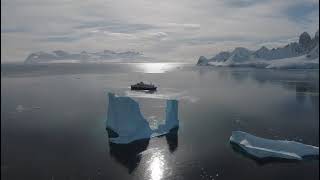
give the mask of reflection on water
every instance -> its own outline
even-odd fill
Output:
[[[149,139],[145,139],[141,140],[138,140],[128,144],[117,144],[109,142],[110,154],[113,157],[120,163],[127,168],[129,173],[132,173],[136,167],[137,167],[141,160],[141,155],[140,153],[144,151],[148,147],[149,143]]]
[[[149,73],[164,73],[172,70],[179,67],[182,64],[180,63],[137,63],[134,65],[138,68],[138,72]]]
[[[9,68],[2,68],[1,97],[2,97],[1,116],[2,140],[5,158],[1,163],[4,171],[0,176],[12,179],[54,179],[94,179],[187,179],[213,179],[200,175],[208,174],[219,180],[239,179],[257,179],[261,180],[280,179],[298,180],[303,179],[319,179],[318,162],[287,164],[269,164],[265,166],[258,166],[251,159],[243,158],[232,151],[227,142],[232,130],[241,130],[272,138],[284,138],[319,146],[319,95],[319,72],[293,71],[262,70],[239,68],[214,68],[187,66],[160,74],[152,74],[144,72],[164,72],[163,67],[161,71],[156,69],[160,67],[145,66],[132,64],[84,65],[19,66],[13,66]],[[166,105],[152,102],[162,102],[169,97],[180,100],[179,116],[183,121],[178,131],[163,136],[122,145],[106,142],[105,119],[107,102],[103,96],[110,91],[127,91],[130,84],[141,80],[158,84],[160,89],[153,94],[128,92],[127,95],[143,101],[140,105],[145,117],[155,116],[155,120],[164,113],[161,109]],[[34,111],[16,112],[24,108],[15,109],[21,104],[25,109],[29,107],[42,107]],[[182,100],[184,97],[197,98],[194,102]],[[150,100],[143,100],[152,96],[157,98]],[[99,168],[99,177],[95,174]],[[122,110],[118,114],[124,114]],[[114,132],[113,137],[118,136]]]
[[[170,152],[174,152],[177,149],[178,145],[178,127],[171,129],[169,133],[165,135]]]
[[[142,158],[148,158],[147,163],[149,167],[148,170],[150,173],[151,179],[160,179],[162,176],[162,172],[165,160],[163,156],[163,151],[157,150],[152,150],[151,153],[152,153],[151,157],[146,156],[144,157],[144,152],[148,147],[150,139],[142,139],[144,140],[139,140],[126,144],[118,144],[109,142],[110,154],[115,160],[128,169],[128,171],[130,174],[136,169],[140,162]],[[178,128],[174,128],[172,131],[164,136],[167,142],[168,148],[171,153],[172,153],[177,149],[178,145]]]
[[[257,165],[261,166],[266,165],[272,163],[295,163],[299,162],[299,160],[291,159],[279,158],[275,157],[259,158],[256,157],[248,153],[242,149],[239,145],[234,143],[230,143],[230,145],[233,151],[241,156],[243,156],[253,160]]]
[[[153,153],[149,161],[149,166],[148,170],[150,175],[150,179],[153,180],[160,180],[163,176],[163,172],[165,164],[166,166],[165,161],[166,163],[164,156],[161,151],[158,151]]]

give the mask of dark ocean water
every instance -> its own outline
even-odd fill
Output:
[[[319,179],[319,160],[296,162],[277,162],[261,163],[251,159],[233,150],[228,141],[232,131],[241,130],[265,138],[294,140],[303,143],[319,146],[319,71],[291,70],[271,70],[244,68],[222,68],[196,67],[190,64],[168,63],[134,63],[132,64],[111,64],[89,65],[72,64],[42,65],[33,66],[27,65],[1,65],[1,178],[9,180],[19,180],[23,179],[38,180],[68,180],[143,179],[159,180],[164,179],[185,179],[246,180],[251,179],[258,180],[300,180]],[[179,118],[180,126],[177,132],[169,135],[136,142],[126,145],[113,144],[109,142],[105,126],[108,104],[107,92],[130,96],[139,103],[141,111],[152,127],[158,126],[165,117],[165,99],[177,99],[179,103]],[[129,85],[141,81],[151,82],[158,85],[158,91],[153,94],[129,91]]]

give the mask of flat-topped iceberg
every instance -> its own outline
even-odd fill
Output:
[[[140,110],[139,104],[136,101],[129,97],[119,97],[111,93],[108,94],[109,99],[109,103],[108,107],[106,128],[109,136],[109,140],[113,143],[122,144],[126,144],[137,140],[144,139],[148,139],[157,136],[163,135],[169,133],[172,129],[176,129],[179,125],[178,116],[178,100],[167,100],[166,117],[165,124],[159,126],[158,129],[152,130],[147,120],[143,116]]]
[[[319,156],[319,148],[314,146],[308,145],[293,141],[281,140],[275,140],[267,139],[259,137],[240,131],[233,131],[230,139],[230,143],[237,148],[237,149],[255,159],[262,160],[280,159],[293,160],[301,160],[309,158],[313,158],[317,159]]]

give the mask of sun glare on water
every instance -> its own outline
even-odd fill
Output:
[[[165,163],[165,159],[163,154],[161,153],[163,152],[155,152],[150,159],[150,164],[148,169],[150,176],[149,175],[150,180],[160,180],[162,179],[164,175]]]
[[[164,73],[172,70],[178,67],[180,65],[177,63],[137,63],[136,66],[138,69],[138,71],[145,73]]]

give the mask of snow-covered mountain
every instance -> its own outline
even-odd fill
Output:
[[[142,55],[144,54],[137,52],[131,51],[121,52],[117,52],[109,50],[105,50],[101,52],[97,52],[89,53],[85,51],[83,51],[79,53],[69,53],[65,51],[61,50],[55,50],[57,51],[48,52],[44,52],[42,51],[30,54],[27,58],[26,57],[25,63],[29,64],[40,63],[62,63],[67,62],[65,63],[77,62],[81,63],[90,62],[101,62],[113,60],[122,60],[120,61],[126,60],[124,61],[131,60],[144,60],[148,59]]]
[[[217,55],[209,59],[203,56],[199,58],[197,65],[202,65],[225,66],[243,66],[266,67],[271,67],[276,68],[275,64],[281,64],[283,69],[285,64],[290,66],[291,69],[293,65],[290,65],[290,58],[295,65],[299,65],[300,60],[303,65],[307,62],[313,63],[312,68],[318,68],[319,64],[319,29],[313,38],[306,32],[302,33],[299,38],[299,41],[291,43],[283,47],[269,49],[263,46],[259,49],[255,51],[252,51],[242,47],[235,48],[232,52],[226,52],[226,51],[218,53]],[[302,65],[296,68],[303,68]],[[310,65],[307,67],[310,68]]]

